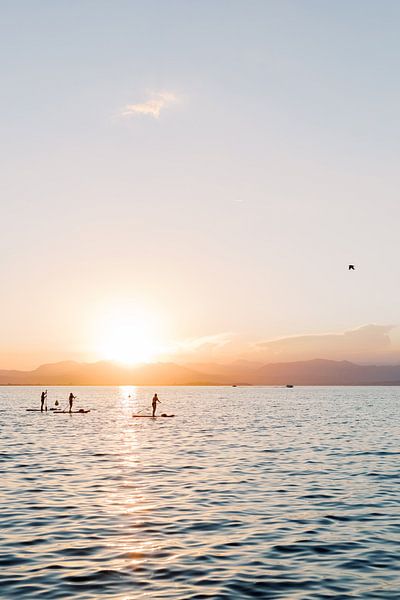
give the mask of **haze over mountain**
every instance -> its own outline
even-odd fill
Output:
[[[248,361],[236,361],[229,364],[217,364],[209,363],[186,366],[173,363],[160,363],[137,365],[129,367],[106,361],[94,363],[81,363],[69,361],[43,365],[32,371],[0,370],[0,385],[39,385],[43,386],[58,385],[167,385],[289,385],[400,385],[400,365],[360,365],[347,361],[335,361],[320,359],[315,360],[281,363],[270,363],[264,365]]]

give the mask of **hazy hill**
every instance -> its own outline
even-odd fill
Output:
[[[170,363],[161,363],[141,365],[129,367],[106,361],[93,363],[79,363],[70,361],[43,365],[32,371],[0,371],[0,384],[5,385],[9,384],[30,385],[184,385],[196,384],[203,385],[221,383],[218,378],[199,373],[192,369]]]
[[[243,361],[237,361],[225,365],[211,363],[191,365],[179,365],[172,363],[159,363],[140,365],[129,367],[106,361],[91,363],[81,363],[69,361],[43,365],[32,371],[0,370],[0,384],[29,385],[192,385],[222,384],[281,385],[291,384],[296,385],[398,385],[400,381],[400,365],[359,365],[346,361],[337,361],[316,359],[314,360],[285,363],[272,363],[265,365]]]
[[[279,385],[289,383],[299,385],[357,385],[388,384],[400,381],[400,365],[359,365],[346,361],[336,361],[320,359],[294,362],[288,363],[277,363],[265,365],[253,373],[253,383],[262,384]]]
[[[224,381],[227,383],[251,383],[249,379],[254,379],[254,375],[257,370],[261,368],[263,364],[255,361],[239,360],[234,361],[234,362],[222,364],[210,363],[191,363],[189,366],[200,373],[214,376],[220,381]]]

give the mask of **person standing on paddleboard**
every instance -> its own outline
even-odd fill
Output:
[[[76,395],[75,397],[72,392],[71,392],[69,396],[69,411],[71,414],[73,405],[73,400],[76,399]]]
[[[41,412],[43,412],[45,400],[47,399],[47,390],[41,393]],[[46,411],[47,409],[47,403],[46,405]]]
[[[155,417],[156,415],[156,413],[157,403],[161,403],[161,402],[158,398],[157,393],[156,393],[153,398],[152,401],[152,417]]]

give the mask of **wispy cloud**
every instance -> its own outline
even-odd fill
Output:
[[[129,104],[125,106],[121,113],[122,116],[127,117],[137,115],[146,115],[158,119],[162,110],[177,101],[176,95],[170,92],[153,92],[145,102],[134,104]]]
[[[216,334],[194,338],[181,342],[181,348],[190,351],[197,351],[204,348],[211,349],[220,348],[231,342],[232,338],[234,334],[230,332],[226,332],[222,333]]]
[[[228,332],[218,334],[210,335],[178,341],[170,345],[168,349],[168,354],[182,359],[186,359],[206,357],[208,359],[212,358],[214,354],[221,352],[223,353],[224,349],[231,344],[235,336],[235,334]]]
[[[265,360],[269,360],[273,362],[280,361],[307,360],[317,358],[340,360],[353,360],[361,362],[368,362],[376,360],[391,360],[392,354],[398,356],[398,347],[393,346],[390,334],[395,327],[391,325],[383,325],[369,324],[358,328],[340,333],[332,333],[296,336],[259,342],[254,345],[254,350],[258,349],[260,355]]]
[[[255,340],[250,337],[229,332],[189,339],[178,342],[173,347],[169,348],[169,355],[174,357],[178,360],[186,362],[207,362],[214,361],[222,363],[240,359],[261,364],[297,361],[314,359],[347,360],[362,364],[368,364],[377,363],[381,364],[398,363],[400,355],[400,332],[395,325],[385,325],[369,324],[355,329],[337,333],[308,334],[269,340]]]

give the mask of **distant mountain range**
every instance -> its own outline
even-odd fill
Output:
[[[170,363],[159,363],[139,365],[129,367],[106,361],[91,363],[81,363],[69,361],[43,365],[33,371],[0,370],[0,385],[155,385],[313,385],[400,385],[400,365],[360,365],[347,361],[337,361],[317,359],[305,361],[264,364],[241,360],[226,364],[200,363],[185,365]]]

